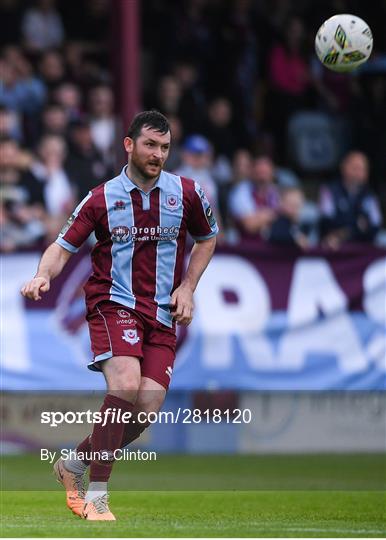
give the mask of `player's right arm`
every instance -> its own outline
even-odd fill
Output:
[[[49,290],[51,280],[60,274],[72,254],[77,252],[83,243],[94,229],[99,215],[103,210],[103,205],[97,203],[98,199],[101,199],[100,193],[103,194],[103,190],[95,190],[87,195],[76,208],[61,231],[55,243],[51,244],[44,253],[39,264],[38,271],[34,278],[27,283],[21,290],[22,295],[36,301],[41,299],[41,293],[45,293]]]
[[[42,257],[39,264],[38,270],[34,278],[24,285],[21,291],[22,295],[36,301],[41,299],[41,293],[46,293],[50,288],[50,284],[51,280],[58,276],[71,256],[73,254],[56,243],[53,243],[47,248]]]

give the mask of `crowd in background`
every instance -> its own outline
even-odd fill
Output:
[[[222,227],[221,242],[236,242],[243,238],[307,248],[322,243],[335,250],[346,241],[372,242],[379,238],[382,222],[381,200],[386,201],[386,39],[382,25],[386,17],[386,4],[339,0],[316,2],[281,0],[148,0],[141,2],[142,38],[142,91],[144,108],[157,108],[170,119],[173,142],[166,169],[197,180],[206,192]],[[93,187],[117,174],[123,163],[116,131],[117,106],[111,69],[111,3],[107,0],[80,0],[75,3],[62,0],[0,0],[1,43],[0,70],[0,239],[2,252],[38,247],[53,240],[75,206]],[[376,40],[371,60],[355,75],[337,74],[324,69],[313,54],[313,38],[323,19],[337,12],[352,12],[368,20]]]

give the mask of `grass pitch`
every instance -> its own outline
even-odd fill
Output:
[[[50,467],[32,455],[2,458],[2,480],[3,490],[1,500],[1,534],[7,537],[332,537],[386,537],[386,523],[385,466],[384,456],[159,456],[160,468],[142,467],[133,463],[117,464],[112,485],[110,505],[117,518],[117,522],[89,523],[71,514],[65,505],[64,491],[58,489],[50,474]],[[191,489],[198,470],[203,471],[200,481],[206,491],[183,491],[182,481]],[[144,491],[155,481],[157,485],[163,483],[163,490]],[[255,481],[248,484],[247,479],[256,476]],[[239,487],[235,491],[231,486],[238,483]],[[222,490],[213,490],[220,485],[224,486]],[[33,484],[35,491],[28,491]],[[255,483],[260,476],[261,483]]]

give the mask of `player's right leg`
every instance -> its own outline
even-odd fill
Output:
[[[83,512],[83,517],[88,520],[115,520],[114,515],[109,511],[107,488],[114,461],[114,452],[121,447],[125,424],[120,420],[116,420],[125,413],[132,413],[141,379],[140,364],[138,357],[120,356],[115,356],[103,362],[101,366],[107,385],[107,394],[100,411],[104,422],[95,424],[91,438],[91,451],[93,458],[90,464],[90,483],[86,494]]]

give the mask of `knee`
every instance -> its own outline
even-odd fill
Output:
[[[108,389],[110,393],[115,393],[116,391],[129,393],[138,392],[139,386],[138,382],[133,378],[128,375],[126,379],[121,379],[119,376],[111,378],[108,382]]]
[[[125,359],[116,359],[117,361],[112,360],[110,364],[106,364],[104,371],[107,383],[108,391],[110,393],[131,401],[134,403],[136,399],[140,384],[140,373],[139,364],[137,365],[129,361],[125,361]]]
[[[110,377],[108,381],[108,389],[109,393],[116,394],[126,394],[135,395],[136,399],[139,387],[139,381],[129,372],[123,372],[121,373],[117,373]]]
[[[141,385],[138,395],[138,397],[135,408],[136,412],[141,414],[146,415],[150,413],[158,413],[162,406],[164,402],[166,393],[164,389],[160,390],[159,389],[147,388]]]

